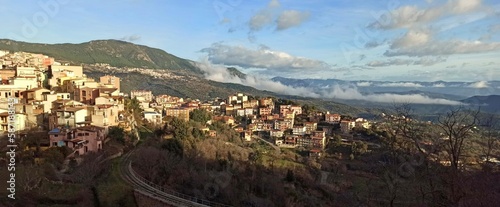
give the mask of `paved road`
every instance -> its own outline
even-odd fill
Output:
[[[254,134],[253,138],[258,139],[263,141],[272,147],[280,153],[281,153],[281,151],[280,147],[279,147],[272,143],[258,136],[255,136]]]
[[[227,205],[220,204],[200,199],[173,191],[168,190],[154,184],[143,178],[134,171],[131,164],[130,157],[134,151],[131,151],[123,156],[121,160],[120,167],[120,173],[123,179],[128,183],[133,186],[134,190],[152,198],[154,198],[168,204],[175,206],[197,207],[216,206],[222,206],[226,207]]]

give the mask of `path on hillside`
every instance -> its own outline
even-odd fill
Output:
[[[123,179],[133,187],[135,191],[147,196],[161,201],[168,204],[175,206],[198,207],[214,206],[227,207],[227,205],[211,202],[207,200],[200,199],[190,196],[166,189],[151,182],[138,175],[132,167],[132,164],[130,158],[135,150],[133,150],[124,155],[121,159],[120,166],[120,173]]]
[[[255,135],[253,135],[253,138],[258,139],[263,141],[272,147],[280,153],[281,153],[281,151],[280,147],[279,147],[272,143],[266,140],[265,139]]]

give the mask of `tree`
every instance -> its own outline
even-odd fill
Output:
[[[139,130],[138,132],[137,126],[142,126],[143,122],[143,119],[142,114],[143,110],[141,106],[141,103],[135,98],[133,99],[125,99],[125,110],[128,117],[126,118],[128,119],[130,123],[129,123],[135,136],[138,140],[140,139]]]
[[[169,139],[162,142],[161,148],[167,150],[172,153],[181,157],[183,156],[184,148],[182,144],[179,140],[175,139]]]
[[[205,132],[197,128],[193,128],[192,131],[192,133],[191,133],[195,139],[204,139],[205,137]]]
[[[248,159],[251,163],[256,164],[260,162],[262,158],[262,154],[259,150],[255,150],[255,152],[253,152],[249,153]]]
[[[295,181],[295,177],[293,171],[290,169],[288,169],[287,172],[285,179],[285,181],[289,182],[293,182]]]
[[[188,138],[189,136],[189,129],[188,124],[184,121],[180,119],[176,118],[174,118],[171,123],[174,128],[173,134],[174,132],[174,137],[177,139],[183,140]]]
[[[23,165],[22,168],[23,170],[19,171],[20,173],[19,178],[16,177],[16,180],[19,180],[19,184],[25,192],[29,192],[35,188],[38,187],[43,178],[42,174],[42,170],[39,166],[29,165]]]
[[[125,133],[123,128],[115,126],[111,126],[113,127],[110,127],[108,133],[108,137],[119,142],[123,144],[125,144]]]
[[[334,147],[338,147],[342,145],[342,137],[340,135],[336,134],[333,136],[333,141],[334,139],[333,143]]]
[[[125,108],[128,114],[131,114],[134,118],[138,125],[142,125],[142,115],[143,109],[142,109],[140,101],[139,101],[135,98],[131,99],[126,99],[125,102]]]
[[[488,162],[490,161],[493,150],[497,147],[498,143],[497,144],[498,138],[499,122],[497,118],[493,114],[489,114],[489,115],[482,116],[480,121],[481,123],[481,138],[485,141],[485,145],[483,145],[483,153],[485,157],[485,161]]]
[[[355,141],[357,142],[353,142],[351,146],[351,152],[354,154],[362,155],[363,154],[367,152],[368,152],[368,146],[365,142],[361,141]]]
[[[46,162],[55,166],[59,169],[61,168],[65,158],[69,153],[69,148],[65,147],[53,147],[43,151],[42,155]]]
[[[96,153],[92,152],[85,155],[83,160],[80,164],[70,176],[71,181],[84,184],[92,188],[97,184],[96,178],[102,174],[106,169],[109,169],[110,162],[105,160],[105,158],[102,153]]]
[[[211,116],[210,112],[207,111],[203,109],[196,109],[191,112],[190,113],[190,119],[194,121],[202,123],[206,123],[207,121],[211,120],[212,116]]]
[[[466,142],[470,136],[473,129],[475,128],[479,121],[478,118],[479,110],[471,111],[473,110],[468,110],[462,107],[458,107],[458,108],[450,110],[449,112],[443,115],[438,118],[438,125],[443,133],[446,137],[446,143],[445,148],[448,153],[448,157],[454,170],[460,170],[460,163],[464,153],[464,149]]]

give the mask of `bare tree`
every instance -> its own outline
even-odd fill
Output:
[[[79,183],[83,183],[92,186],[95,184],[95,179],[109,167],[109,162],[104,161],[105,158],[102,153],[88,153],[83,159],[75,170],[68,178],[72,182]]]
[[[493,115],[494,114],[490,114],[483,116],[481,119],[481,131],[482,129],[481,138],[485,141],[485,145],[483,145],[483,152],[485,157],[485,161],[488,162],[490,161],[492,154],[494,148],[497,147],[499,122],[498,118]]]
[[[460,163],[463,156],[465,144],[470,136],[473,129],[475,128],[479,121],[479,116],[480,110],[469,110],[461,106],[455,109],[453,109],[438,118],[438,125],[442,131],[445,136],[446,142],[445,148],[448,153],[448,157],[452,167],[455,170],[459,170],[461,167]]]
[[[425,133],[427,126],[421,126],[423,125],[417,121],[419,121],[416,116],[413,109],[409,103],[402,103],[404,104],[395,105],[394,107],[396,114],[396,118],[395,122],[397,134],[406,140],[414,143],[412,145],[408,145],[406,150],[412,151],[413,149],[417,149],[421,153],[427,154],[427,151],[423,148],[422,148],[420,143],[426,138]]]
[[[20,185],[25,192],[28,192],[38,187],[39,184],[43,177],[42,172],[39,167],[32,165],[24,165],[19,177],[20,177],[19,181]]]

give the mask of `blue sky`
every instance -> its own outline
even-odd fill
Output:
[[[492,0],[424,0],[415,1],[401,0],[380,1],[344,0],[258,0],[254,1],[226,0],[173,1],[117,0],[98,1],[94,0],[41,0],[37,1],[19,0],[1,0],[0,15],[2,22],[0,37],[30,42],[51,43],[78,43],[99,39],[120,39],[162,49],[179,57],[216,64],[236,66],[246,72],[268,77],[276,76],[314,78],[334,78],[354,80],[483,81],[500,80],[500,2]]]

